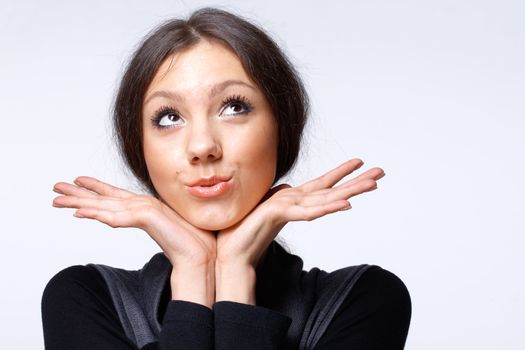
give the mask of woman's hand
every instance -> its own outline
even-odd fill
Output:
[[[319,177],[296,187],[283,184],[271,189],[258,206],[241,221],[230,228],[220,231],[217,237],[217,264],[228,265],[239,264],[255,268],[269,245],[288,221],[310,221],[331,213],[351,208],[348,198],[377,188],[376,181],[384,176],[383,170],[377,167],[370,169],[362,174],[339,185],[334,187],[343,178],[363,165],[363,161],[359,159],[354,159],[344,163],[338,167]]]
[[[63,182],[56,183],[53,190],[64,195],[55,198],[52,206],[59,207],[77,208],[75,216],[97,220],[114,228],[121,227],[133,227],[143,229],[161,248],[174,266],[202,266],[208,265],[210,261],[215,262],[216,254],[216,238],[214,233],[196,228],[185,220],[165,203],[151,196],[139,195],[129,191],[115,187],[91,177],[81,176],[74,181],[75,185]]]
[[[95,219],[114,228],[121,227],[133,227],[143,229],[158,244],[170,261],[173,268],[170,277],[172,299],[183,300],[199,303],[211,308],[215,298],[215,280],[216,238],[213,232],[199,229],[190,224],[165,203],[151,196],[141,195],[109,185],[94,178],[83,176],[74,181],[76,185],[62,182],[55,184],[54,191],[64,195],[55,198],[52,206],[61,207],[77,208],[74,216]]]

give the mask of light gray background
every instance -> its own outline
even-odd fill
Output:
[[[414,309],[406,349],[524,349],[523,331],[525,314],[523,270],[524,226],[522,216],[525,191],[524,140],[525,48],[525,7],[522,1],[324,1],[223,1],[2,1],[0,7],[1,188],[1,332],[2,348],[43,349],[40,307],[41,294],[47,281],[59,270],[71,265],[95,262],[133,269],[141,267],[159,248],[142,230],[113,229],[98,222],[73,218],[73,210],[52,208],[52,184],[86,174],[128,189],[137,188],[118,163],[110,137],[109,106],[125,63],[139,39],[164,19],[187,14],[202,5],[219,5],[248,17],[265,27],[297,65],[311,95],[313,111],[306,137],[307,145],[300,165],[288,181],[294,185],[317,176],[348,159],[360,156],[365,162],[363,169],[379,165],[386,171],[378,190],[352,199],[353,209],[311,222],[289,224],[281,234],[308,269],[316,265],[328,271],[349,265],[364,263],[377,264],[397,274],[410,290]]]

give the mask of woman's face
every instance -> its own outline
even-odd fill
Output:
[[[194,226],[208,230],[220,230],[237,223],[253,209],[272,185],[276,171],[277,155],[277,126],[271,109],[264,95],[249,77],[235,53],[219,42],[202,40],[197,44],[166,59],[159,68],[146,93],[142,112],[144,156],[151,179],[162,200]]]

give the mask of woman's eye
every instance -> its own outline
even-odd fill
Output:
[[[173,126],[182,125],[183,121],[177,114],[173,113],[170,113],[165,115],[159,116],[157,124],[162,127]]]
[[[231,102],[225,107],[224,112],[225,115],[233,115],[244,114],[250,112],[251,109],[244,103],[242,102]]]
[[[155,112],[151,119],[153,127],[160,129],[164,129],[170,127],[175,127],[183,124],[185,120],[180,117],[180,113],[177,110],[170,106],[162,106]]]

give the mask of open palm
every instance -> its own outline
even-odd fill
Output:
[[[197,228],[190,224],[164,202],[152,196],[141,195],[113,186],[88,176],[81,176],[76,179],[73,184],[62,182],[55,184],[53,191],[63,195],[54,199],[53,206],[60,207],[77,208],[74,216],[95,219],[114,228],[123,227],[133,227],[143,229],[159,245],[173,265],[177,262],[194,265],[205,264],[216,256],[216,238],[214,233]]]
[[[217,238],[217,250],[218,260],[222,262],[236,261],[256,266],[267,247],[288,221],[310,221],[331,213],[350,208],[349,198],[359,194],[377,189],[376,181],[383,177],[385,172],[380,168],[373,168],[358,176],[339,185],[334,186],[343,178],[363,165],[361,159],[353,159],[317,178],[294,188],[284,183],[270,190],[257,207],[245,217],[242,221],[231,227],[220,231]]]

